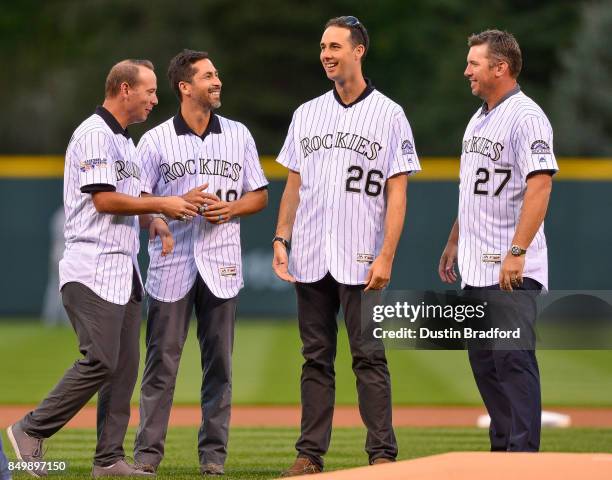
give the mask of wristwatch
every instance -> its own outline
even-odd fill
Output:
[[[277,241],[283,244],[288,252],[290,251],[291,245],[290,247],[290,242],[284,238],[279,236],[275,236],[272,241],[272,244]]]
[[[522,249],[520,246],[516,245],[512,245],[510,251],[510,252],[513,256],[518,257],[527,253],[527,251],[526,249]]]

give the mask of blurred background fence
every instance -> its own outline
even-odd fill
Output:
[[[555,184],[546,224],[550,264],[550,289],[611,289],[610,275],[612,235],[612,194],[612,160],[597,160],[574,159],[561,161],[561,171]],[[47,285],[50,280],[49,294],[57,296],[57,262],[63,248],[62,227],[53,216],[62,211],[62,178],[0,178],[0,214],[5,226],[0,237],[0,251],[4,252],[4,275],[0,275],[0,315],[36,316],[42,311]],[[457,162],[424,159],[422,173],[411,178],[408,190],[408,214],[394,266],[391,288],[402,289],[448,288],[437,279],[437,263],[457,210]],[[239,313],[249,316],[293,316],[295,312],[295,298],[291,286],[275,278],[271,268],[271,243],[284,181],[278,178],[278,169],[266,168],[271,179],[269,207],[257,216],[242,219],[242,232],[245,287],[241,294]],[[55,163],[60,174],[63,167],[62,158],[39,160],[35,156],[0,160],[0,165],[15,162],[31,162],[48,165]],[[143,232],[140,259],[142,271],[146,273],[147,257],[147,238]],[[273,159],[264,159],[264,166],[272,163]],[[591,180],[582,179],[584,170]]]

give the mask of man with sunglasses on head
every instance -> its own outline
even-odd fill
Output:
[[[370,45],[367,30],[354,16],[342,16],[327,21],[320,43],[320,59],[327,77],[334,82],[332,90],[300,106],[295,112],[283,147],[277,161],[290,170],[281,202],[276,235],[273,240],[273,269],[279,278],[295,284],[298,304],[298,319],[304,359],[301,381],[302,418],[297,460],[282,476],[316,473],[323,471],[323,457],[330,444],[335,392],[334,362],[337,344],[337,314],[342,306],[351,350],[353,371],[356,377],[360,412],[367,429],[366,449],[370,465],[394,461],[397,455],[397,444],[392,426],[391,382],[382,342],[362,333],[361,310],[362,292],[382,290],[390,280],[393,259],[404,223],[406,204],[407,176],[420,170],[411,129],[402,108],[376,90],[362,72],[362,62]]]

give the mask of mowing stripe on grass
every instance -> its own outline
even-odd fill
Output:
[[[299,385],[302,359],[296,322],[251,321],[238,321],[234,354],[234,404],[299,404]],[[43,328],[39,322],[14,321],[0,323],[0,376],[2,383],[0,390],[0,404],[37,404],[56,383],[64,372],[79,356],[76,337],[71,328]],[[469,368],[466,353],[461,351],[412,351],[394,350],[388,352],[393,385],[393,402],[398,405],[482,405]],[[612,351],[539,351],[544,404],[559,406],[612,406],[612,355]],[[192,324],[181,364],[175,398],[175,403],[198,404],[201,379],[200,361],[194,326]],[[338,353],[336,362],[337,382],[336,401],[340,404],[356,404],[355,382],[345,330],[341,328],[339,332]],[[137,386],[132,402],[137,404],[139,391]],[[20,368],[12,368],[17,357]],[[145,349],[141,344],[141,353],[144,359]],[[140,338],[144,344],[144,332]]]
[[[254,480],[274,478],[294,460],[295,453],[293,445],[299,430],[290,428],[258,429],[235,428],[230,431],[229,454],[225,480]],[[397,428],[396,432],[399,445],[399,459],[403,460],[452,451],[486,451],[488,447],[488,432],[484,430],[460,428],[433,428],[429,429]],[[56,480],[89,477],[91,470],[92,459],[95,448],[96,433],[94,429],[61,431],[44,444],[48,449],[45,460],[63,460],[68,462],[69,468],[65,475],[52,475]],[[157,476],[158,480],[198,478],[197,437],[197,428],[171,428],[168,433],[165,459],[162,463]],[[612,430],[598,429],[563,429],[557,430],[543,429],[542,451],[579,452],[612,452]],[[363,449],[365,434],[364,428],[339,428],[334,430],[330,450],[325,459],[326,471],[367,465],[367,457]],[[125,447],[127,454],[131,453],[135,430],[130,428],[126,440]],[[23,474],[16,474],[15,480],[30,478]],[[12,452],[7,452],[10,460],[16,460]]]

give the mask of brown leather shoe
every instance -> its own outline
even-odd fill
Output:
[[[220,464],[211,463],[208,463],[200,465],[200,471],[202,475],[216,475],[220,476],[225,474],[224,470],[224,466]]]
[[[148,473],[156,474],[157,467],[156,466],[151,464],[143,463],[136,461],[133,465],[135,469]]]
[[[281,473],[281,477],[289,477],[302,475],[311,474],[321,473],[323,469],[319,466],[306,457],[297,457],[294,463],[290,468],[286,470]]]
[[[384,457],[380,457],[375,459],[371,462],[371,465],[376,465],[389,463],[393,463],[395,460],[388,458]]]

